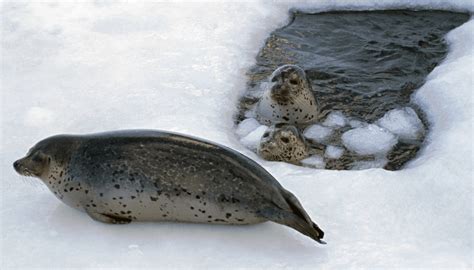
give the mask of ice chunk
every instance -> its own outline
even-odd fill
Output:
[[[301,164],[304,166],[320,169],[324,169],[325,167],[325,163],[322,157],[318,155],[314,155],[302,160],[301,159]]]
[[[52,111],[48,109],[40,107],[31,107],[26,113],[24,120],[25,125],[31,127],[43,127],[48,124],[52,123],[53,119],[54,119],[54,115]]]
[[[379,157],[374,160],[368,161],[357,161],[353,163],[351,169],[354,170],[361,170],[373,168],[382,168],[387,164],[388,160],[384,157]]]
[[[261,125],[240,140],[241,143],[248,148],[254,151],[256,151],[257,148],[263,135],[267,129],[268,127],[264,125]]]
[[[357,120],[353,119],[354,120],[351,120],[350,119],[349,124],[352,128],[356,128],[361,127],[367,125],[367,123]]]
[[[338,111],[334,111],[329,114],[326,119],[323,123],[323,125],[329,127],[333,127],[337,128],[345,126],[347,123],[347,119],[343,114],[342,112]]]
[[[306,138],[314,141],[320,143],[324,142],[332,133],[334,131],[330,128],[326,127],[316,124],[315,124],[306,128],[303,133],[304,137]]]
[[[245,137],[246,136],[253,131],[257,129],[257,128],[262,125],[255,119],[253,118],[248,118],[239,123],[236,129],[236,134],[241,138]]]
[[[408,106],[404,108],[391,110],[385,114],[382,118],[378,120],[377,124],[398,136],[400,140],[405,141],[415,140],[419,138],[422,134],[424,130],[424,126],[414,110]]]
[[[342,139],[344,146],[350,150],[355,152],[361,155],[368,155],[385,153],[391,150],[392,147],[397,143],[397,139],[395,135],[384,129],[374,124],[366,125],[368,126],[353,129],[346,132],[342,135]]]
[[[344,148],[331,145],[330,145],[326,147],[325,156],[332,159],[337,159],[341,157],[344,153]]]

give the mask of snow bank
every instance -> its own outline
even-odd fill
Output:
[[[233,119],[239,95],[245,93],[246,71],[254,62],[254,58],[270,32],[288,22],[288,8],[298,6],[316,11],[338,9],[377,9],[401,7],[474,10],[472,1],[373,1],[326,1],[279,4],[269,3],[118,3],[107,1],[72,3],[2,3],[1,88],[1,223],[0,268],[123,268],[175,269],[180,268],[206,269],[211,268],[327,269],[368,268],[472,268],[472,120],[473,20],[447,34],[450,50],[447,59],[431,73],[423,87],[416,92],[412,100],[427,113],[430,123],[427,142],[420,154],[406,169],[394,172],[377,169],[354,171],[317,170],[262,160],[241,144],[235,136]],[[328,245],[322,246],[294,231],[273,223],[250,226],[212,226],[203,224],[141,223],[118,226],[100,224],[60,203],[43,185],[18,177],[10,164],[41,138],[58,133],[85,133],[124,128],[154,128],[181,132],[216,141],[240,151],[265,166],[284,186],[295,194],[315,221],[325,230]]]

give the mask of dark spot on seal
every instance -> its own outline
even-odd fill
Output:
[[[151,201],[157,201],[158,199],[159,198],[150,196]]]
[[[120,189],[120,185],[119,184],[115,184],[114,186],[116,189]]]
[[[229,218],[233,215],[231,213],[226,213],[226,218]]]

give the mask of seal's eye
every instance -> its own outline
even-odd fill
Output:
[[[284,143],[287,144],[285,143],[289,143],[289,139],[285,137],[282,137],[280,140]]]
[[[265,132],[263,135],[264,138],[269,136],[269,132]]]
[[[275,76],[271,78],[271,82],[277,82],[278,78],[277,80],[277,76]]]

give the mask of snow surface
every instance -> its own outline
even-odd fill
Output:
[[[64,268],[233,269],[261,268],[274,269],[431,268],[472,268],[473,189],[472,114],[473,43],[474,24],[472,20],[446,35],[451,49],[443,63],[434,69],[412,100],[426,112],[431,125],[425,146],[405,169],[398,171],[375,169],[355,171],[318,170],[263,160],[240,143],[234,133],[233,115],[237,112],[238,97],[245,92],[246,71],[255,61],[256,55],[271,31],[288,23],[288,9],[297,6],[313,11],[340,9],[434,8],[474,11],[473,1],[440,1],[436,0],[404,1],[347,0],[337,1],[322,0],[314,3],[280,4],[267,2],[243,3],[116,3],[109,1],[70,3],[2,3],[1,15],[1,167],[1,244],[0,269],[45,269]],[[121,226],[101,224],[62,204],[38,180],[16,176],[11,164],[40,139],[58,133],[86,133],[125,128],[154,128],[180,132],[216,141],[237,150],[259,162],[300,199],[309,214],[325,231],[328,244],[323,246],[286,227],[271,223],[249,226],[230,226],[166,223],[137,223]]]
[[[397,143],[397,137],[391,133],[384,129],[374,124],[370,124],[363,127],[352,129],[343,133],[341,138],[344,146],[350,150],[355,152],[360,155],[367,155],[384,154],[391,150],[393,146]]]
[[[331,127],[339,128],[345,126],[347,123],[347,119],[342,112],[338,111],[333,111],[335,112],[332,112],[328,115],[323,123],[324,126]]]
[[[326,148],[325,152],[325,156],[332,159],[339,159],[344,153],[344,148],[336,146],[330,145],[329,144]]]
[[[382,127],[394,134],[398,136],[401,141],[409,141],[418,139],[422,134],[424,130],[423,124],[416,113],[411,107],[405,107],[400,109],[394,109],[387,112],[382,118],[377,121],[377,124]]]
[[[333,131],[331,128],[322,126],[318,124],[315,124],[308,127],[304,130],[303,135],[306,138],[314,141],[319,143],[323,143],[332,133]]]

